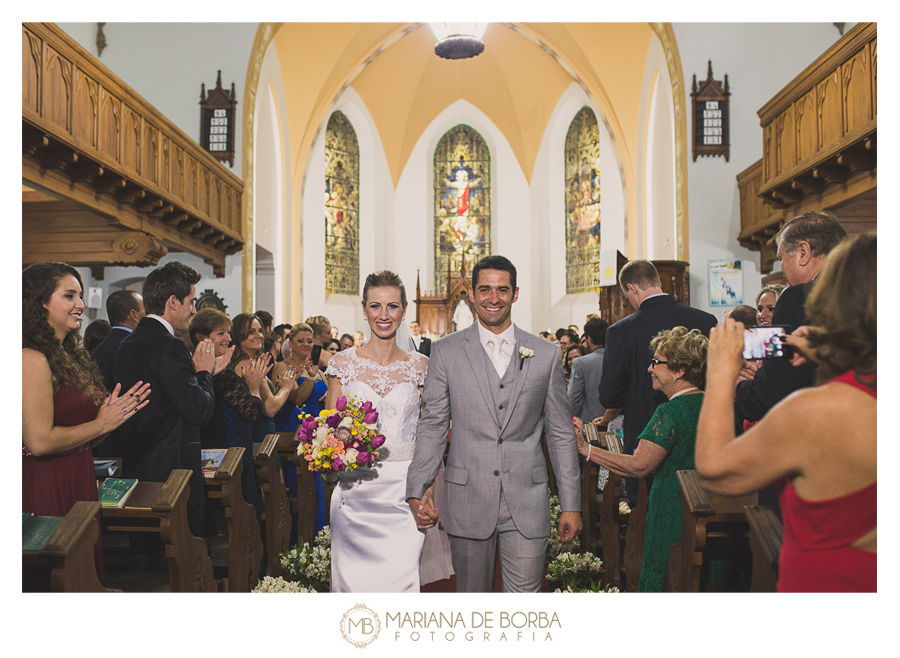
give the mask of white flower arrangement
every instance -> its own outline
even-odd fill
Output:
[[[533,357],[535,353],[532,349],[524,347],[519,347],[519,356],[523,359],[529,358]]]
[[[265,576],[259,583],[257,587],[252,590],[251,593],[316,593],[317,590],[301,586],[298,582],[287,581],[282,577],[274,578],[270,576]]]
[[[584,592],[603,593],[617,593],[619,589],[609,586],[601,587],[600,576],[604,569],[602,560],[589,553],[576,553],[566,552],[558,555],[548,566],[548,581],[551,587],[557,586],[553,593],[580,593]]]
[[[305,542],[300,546],[295,546],[288,551],[280,555],[280,564],[286,579],[310,591],[328,591],[330,584],[331,556],[331,541],[330,526],[325,526],[317,535],[312,545]]]

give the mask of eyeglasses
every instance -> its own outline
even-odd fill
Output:
[[[667,365],[667,361],[664,361],[659,359],[655,357],[652,357],[650,361],[651,361],[651,367],[655,368],[656,366],[661,364],[666,365]]]

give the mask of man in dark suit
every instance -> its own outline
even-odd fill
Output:
[[[430,353],[432,341],[428,338],[422,335],[420,326],[418,322],[414,320],[409,325],[409,330],[412,342],[418,352],[430,357]]]
[[[599,401],[606,408],[624,408],[623,447],[628,454],[633,454],[637,446],[637,438],[649,422],[658,405],[667,400],[663,394],[653,390],[649,370],[651,355],[649,348],[650,342],[660,331],[680,326],[700,330],[706,337],[717,322],[716,318],[707,312],[682,305],[662,291],[658,272],[653,264],[646,260],[634,260],[628,262],[620,271],[619,284],[636,312],[610,326],[607,331],[605,356],[599,388]],[[630,505],[635,505],[637,492],[635,478],[625,478]]]
[[[782,292],[775,306],[772,324],[789,326],[788,333],[808,323],[804,303],[814,280],[831,250],[846,237],[846,233],[833,214],[826,212],[808,212],[795,217],[785,224],[776,235],[777,255],[781,260],[781,269],[790,286]],[[770,359],[749,366],[742,371],[736,388],[735,401],[736,422],[741,426],[743,420],[758,421],[777,403],[792,392],[814,384],[816,367],[812,362],[794,368],[787,359]]]
[[[122,469],[124,477],[153,482],[165,482],[174,468],[186,468],[194,471],[188,508],[189,523],[194,534],[202,537],[203,497],[199,441],[190,440],[189,427],[204,427],[210,420],[214,405],[212,376],[227,365],[231,353],[217,360],[211,341],[201,342],[192,357],[184,342],[175,336],[175,330],[186,332],[195,310],[196,288],[200,275],[193,269],[177,262],[171,262],[149,273],[143,285],[143,300],[148,314],[120,344],[114,366],[114,379],[126,389],[139,380],[150,384],[154,400],[138,415],[122,425]]]
[[[115,385],[113,374],[115,359],[120,343],[127,336],[136,328],[140,320],[146,316],[142,296],[134,291],[126,290],[111,292],[107,299],[106,308],[109,321],[112,326],[112,331],[90,354],[98,366],[107,390],[111,392]]]
[[[114,371],[115,358],[120,344],[137,326],[140,320],[146,316],[142,296],[134,291],[120,290],[111,293],[107,298],[106,307],[109,321],[112,326],[112,331],[90,354],[97,364],[107,390],[111,392],[115,386]],[[118,428],[108,434],[106,439],[93,449],[94,456],[100,458],[120,457],[121,453],[120,441],[121,433]]]

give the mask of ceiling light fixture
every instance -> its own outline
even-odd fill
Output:
[[[488,24],[484,22],[480,23],[429,23],[438,41],[435,46],[435,54],[444,59],[464,59],[474,57],[482,53],[484,49],[484,44],[482,37]]]

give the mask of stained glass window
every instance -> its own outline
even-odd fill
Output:
[[[436,147],[434,159],[435,285],[437,291],[443,292],[447,290],[448,272],[458,272],[464,257],[468,273],[480,258],[491,253],[490,208],[490,154],[484,139],[471,127],[461,124],[448,131],[441,139]]]
[[[330,118],[326,130],[325,161],[325,212],[326,234],[325,254],[326,258],[326,293],[359,295],[359,149],[356,134],[350,122],[342,112],[336,110]]]
[[[566,294],[594,291],[599,290],[599,254],[601,247],[600,179],[599,148],[599,130],[597,118],[589,107],[584,107],[577,113],[570,126],[565,140],[566,268]]]

